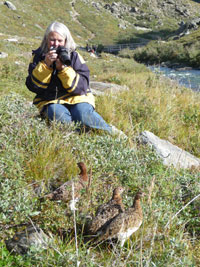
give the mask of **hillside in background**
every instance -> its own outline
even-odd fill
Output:
[[[128,51],[128,57],[133,56],[136,61],[152,64],[157,64],[163,62],[177,62],[199,68],[199,46],[200,32],[198,29],[200,22],[199,16],[200,12],[200,4],[196,1],[187,0],[149,1],[138,1],[134,0],[130,1],[94,1],[88,0],[74,1],[63,1],[65,0],[55,1],[28,0],[24,1],[14,0],[10,2],[14,7],[10,7],[5,1],[0,1],[0,10],[1,14],[0,23],[0,40],[4,40],[0,45],[0,52],[7,52],[7,38],[15,37],[25,44],[26,42],[30,46],[33,44],[32,48],[36,48],[39,44],[46,28],[52,21],[57,20],[66,24],[69,28],[75,40],[79,46],[85,47],[87,43],[99,46],[99,48],[108,45],[129,43],[146,44],[150,43],[150,48],[143,47],[142,49],[135,52]],[[173,53],[173,49],[177,50]],[[159,41],[164,41],[164,44]]]
[[[0,10],[1,14],[0,25],[0,33],[5,34],[15,35],[28,38],[41,38],[46,27],[52,20],[59,20],[66,24],[69,28],[78,44],[83,45],[88,42],[99,44],[109,44],[123,42],[129,42],[165,38],[176,32],[179,27],[181,22],[187,22],[199,16],[200,12],[200,5],[195,1],[178,0],[160,1],[156,0],[148,1],[97,1],[84,0],[78,1],[71,1],[61,0],[57,1],[49,0],[40,1],[26,0],[22,1],[18,0],[14,0],[10,2],[17,8],[13,10],[6,5],[4,0],[0,2]]]

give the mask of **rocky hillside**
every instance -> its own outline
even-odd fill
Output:
[[[88,0],[84,0],[84,2],[93,6],[98,10],[100,10],[103,8],[107,10],[115,17],[122,20],[129,25],[132,24],[136,26],[143,26],[147,28],[147,29],[151,26],[158,29],[165,25],[166,27],[167,22],[171,19],[179,24],[183,20],[190,19],[199,15],[200,6],[192,1],[185,1],[181,0],[175,1],[176,0],[160,1],[156,0],[148,1],[139,1],[135,0],[129,1],[108,1],[96,2]]]
[[[133,30],[137,31],[140,36],[146,38],[155,39],[163,37],[167,37],[177,30],[179,31],[181,27],[184,28],[183,25],[198,18],[199,18],[200,6],[196,1],[171,0],[165,1],[154,0],[150,1],[139,1],[135,0],[129,1],[100,1],[83,0],[84,3],[95,8],[97,13],[97,14],[106,10],[112,17],[117,18],[119,22],[118,27],[124,30],[124,33],[128,28],[131,32]]]
[[[36,35],[35,37],[40,38],[49,22],[56,19],[62,21],[68,25],[78,43],[84,43],[88,41],[95,43],[110,44],[120,42],[129,42],[147,39],[158,39],[170,36],[174,33],[184,24],[199,17],[200,11],[200,5],[198,1],[182,0],[169,0],[165,1],[161,0],[144,0],[140,1],[136,0],[111,1],[81,0],[63,1],[65,0],[56,1],[26,0],[28,1],[13,0],[11,1],[0,1],[0,10],[1,14],[0,33],[17,34],[21,36],[25,35],[30,37]]]

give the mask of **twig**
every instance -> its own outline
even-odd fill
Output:
[[[152,203],[151,198],[155,183],[155,178],[157,177],[153,176],[151,183],[151,184],[148,188],[149,193],[148,194],[148,201],[147,201],[150,206],[151,209]]]
[[[77,257],[77,267],[81,264],[80,263],[78,260],[78,255],[79,257],[78,252],[78,247],[77,236],[76,221],[76,216],[75,211],[76,209],[74,208],[73,210],[72,208],[74,220],[74,224],[75,238],[76,255]],[[72,200],[75,204],[74,191],[74,182],[72,182]]]
[[[127,255],[125,260],[123,264],[123,266],[128,266],[128,260],[132,253],[133,255],[134,251],[133,253],[134,244],[135,243],[131,242],[131,247],[127,250],[129,250],[128,255]]]
[[[90,173],[88,181],[87,188],[85,188],[89,191],[90,186],[91,188],[92,175],[92,168],[90,168]]]
[[[158,219],[159,219],[158,217],[156,224],[154,228],[153,235],[151,242],[150,250],[148,258],[147,265],[146,264],[147,267],[151,265],[150,264],[151,256],[154,244],[155,240],[155,238],[158,226]]]
[[[191,200],[177,212],[171,219],[172,220],[169,220],[165,226],[165,228],[167,228],[171,221],[184,209],[195,200],[200,196],[200,194],[196,196]]]

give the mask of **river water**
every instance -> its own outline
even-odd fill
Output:
[[[167,67],[155,66],[149,66],[149,67],[152,71],[156,73],[170,78],[171,79],[176,80],[179,84],[189,88],[195,91],[196,91],[200,92],[200,70],[190,69],[187,70],[173,69]]]

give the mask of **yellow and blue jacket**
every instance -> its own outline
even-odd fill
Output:
[[[71,60],[71,65],[65,67],[62,71],[58,71],[53,68],[49,68],[44,62],[45,55],[41,53],[41,49],[39,48],[33,51],[32,59],[29,65],[28,72],[29,73],[26,79],[26,85],[28,89],[36,94],[33,102],[38,108],[41,112],[45,105],[52,103],[67,104],[75,104],[85,102],[89,103],[95,107],[94,97],[89,88],[89,70],[82,57],[78,52],[74,51],[70,54]]]

